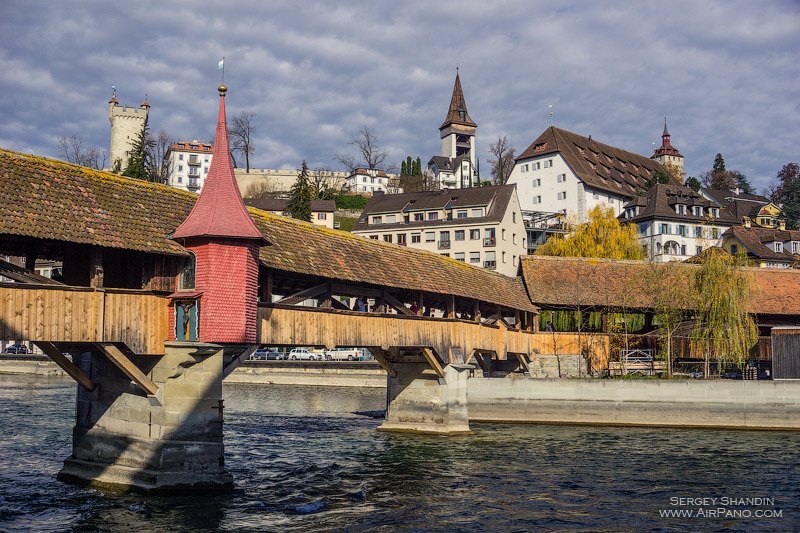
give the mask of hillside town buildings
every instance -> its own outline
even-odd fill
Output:
[[[492,270],[510,276],[516,276],[520,257],[526,254],[526,237],[519,204],[514,185],[495,186],[372,196],[352,232],[367,238],[434,252],[462,262]]]
[[[441,156],[432,156],[427,165],[428,170],[434,177],[440,189],[458,189],[478,186],[478,178],[476,168],[476,148],[475,141],[477,125],[469,115],[460,80],[457,72],[447,116],[440,127],[441,149]]]
[[[360,168],[356,168],[347,176],[345,188],[349,191],[355,193],[369,194],[382,193],[386,193],[389,188],[389,177],[385,171],[377,169]]]
[[[108,102],[108,117],[111,124],[109,159],[109,168],[125,170],[132,148],[143,130],[148,118],[150,105],[146,97],[138,108],[120,105],[116,97],[116,88]]]
[[[326,200],[314,199],[311,203],[311,222],[316,225],[327,227],[333,230],[334,224],[335,201],[331,200]],[[245,205],[278,215],[287,216],[291,216],[287,209],[289,200],[278,198],[244,198]]]
[[[185,141],[177,142],[172,144],[165,155],[170,171],[167,181],[168,185],[176,188],[199,193],[202,189],[213,158],[213,145],[201,142],[195,139],[189,142]]]

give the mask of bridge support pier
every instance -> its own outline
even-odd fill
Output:
[[[150,397],[100,352],[87,352],[75,357],[75,363],[98,385],[90,392],[78,387],[77,404],[77,420],[73,432],[73,451],[59,474],[59,479],[81,484],[101,486],[123,491],[160,492],[195,490],[200,491],[228,490],[234,487],[232,477],[224,469],[222,384],[223,351],[220,345],[189,342],[167,342],[164,357],[140,356],[132,358],[132,362],[158,386],[158,392]]]
[[[433,371],[428,363],[414,362],[394,362],[388,364],[392,371],[388,374],[387,393],[387,408],[385,422],[377,429],[384,431],[443,434],[464,434],[470,432],[467,405],[467,379],[472,365],[449,364],[442,369],[444,377],[440,377]]]

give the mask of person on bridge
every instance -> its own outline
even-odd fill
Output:
[[[367,304],[364,298],[362,297],[357,297],[355,305],[356,311],[361,312],[367,312],[368,308],[367,309]]]
[[[419,313],[419,306],[418,306],[416,301],[413,301],[410,307],[410,311],[415,315],[418,315]]]

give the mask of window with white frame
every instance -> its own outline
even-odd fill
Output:
[[[429,212],[428,215],[428,220],[438,220],[439,216],[439,213],[437,212]]]
[[[540,162],[536,161],[538,162],[532,163],[534,171],[540,169]]]
[[[456,252],[454,255],[454,259],[458,261],[464,262],[465,260],[465,252]]]
[[[454,240],[459,241],[464,241],[465,239],[465,230],[455,230],[454,233]]]
[[[469,258],[469,262],[472,263],[479,263],[480,261],[480,253],[479,251],[477,252],[470,252]]]
[[[565,200],[567,196],[567,195],[566,191],[560,191],[562,192],[558,192],[557,197],[558,200]]]
[[[557,175],[557,182],[559,183],[566,182],[566,174],[564,173]]]
[[[677,204],[676,207],[676,213],[679,215],[685,215],[686,213],[686,206],[683,204]]]
[[[386,242],[391,243],[393,239],[391,234],[386,234],[384,235],[383,236],[383,240]]]
[[[431,231],[429,232],[425,232],[425,242],[434,242],[435,240],[435,232]]]
[[[480,238],[480,229],[471,229],[470,232],[470,240],[479,240]]]
[[[327,213],[326,213],[321,212],[317,214],[317,219],[320,220],[326,220],[327,218]]]
[[[417,233],[411,235],[411,240],[412,244],[421,242],[421,234]]]
[[[386,223],[395,223],[396,221],[396,215],[387,215],[386,218]]]
[[[529,168],[529,164],[525,164],[521,165],[521,172],[528,172]]]
[[[796,241],[795,241],[793,242],[792,243],[792,253],[795,254],[800,254],[800,242]]]
[[[540,204],[541,202],[541,195],[536,195],[538,196],[534,196],[533,199],[532,203],[535,204]]]
[[[468,212],[465,210],[459,210],[458,212],[457,210],[456,218],[459,219],[463,219],[468,218]]]
[[[382,222],[382,216],[373,216],[372,219],[372,224],[381,224]]]
[[[777,253],[783,252],[783,243],[781,242],[775,242],[774,244],[774,248],[775,252],[779,252]]]
[[[539,178],[537,178],[532,180],[532,186],[535,187],[540,187],[541,185],[541,179]]]
[[[471,210],[471,217],[482,217],[483,215],[483,208],[475,208]]]
[[[702,210],[703,210],[702,206],[693,206],[693,215],[697,217],[702,217]]]

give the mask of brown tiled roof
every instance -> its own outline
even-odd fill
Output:
[[[245,205],[265,211],[277,211],[282,212],[286,211],[289,200],[281,198],[244,198]],[[335,200],[326,200],[314,199],[311,203],[311,212],[335,212]]]
[[[502,221],[515,190],[515,185],[491,186],[456,189],[373,196],[361,214],[353,231],[403,227],[412,228],[430,226],[462,225],[466,223],[494,223]],[[475,206],[489,206],[485,216],[465,219],[442,220],[402,223],[402,219],[396,223],[375,225],[368,223],[368,217],[383,213],[395,213],[434,210],[468,208]]]
[[[725,231],[722,236],[724,241],[734,238],[740,242],[746,249],[749,255],[760,259],[778,261],[791,262],[798,259],[789,252],[776,252],[765,245],[765,243],[774,242],[783,242],[795,240],[800,240],[800,231],[785,230],[757,227],[748,228],[741,226],[734,226]]]
[[[637,222],[656,219],[681,221],[689,223],[703,224],[707,223],[708,207],[714,207],[719,208],[719,218],[713,219],[711,223],[722,225],[732,225],[741,223],[741,220],[736,218],[726,206],[720,207],[689,187],[676,184],[656,184],[643,195],[635,198],[625,204],[625,208],[640,206],[639,214],[631,218],[624,218],[624,213],[619,217],[626,222]],[[674,208],[680,203],[687,206],[685,215],[679,215]],[[703,216],[694,216],[692,206],[703,206]]]
[[[562,307],[604,307],[638,309],[653,309],[655,305],[652,295],[656,289],[650,285],[655,264],[641,261],[620,261],[601,259],[569,258],[538,256],[525,256],[521,263],[524,281],[534,303],[541,306]],[[800,270],[790,269],[770,269],[748,268],[748,272],[753,276],[755,284],[750,311],[757,314],[786,315],[797,315],[800,321]],[[689,277],[700,266],[689,264],[676,264],[677,276],[666,283],[689,283]],[[681,308],[686,304],[678,303]]]
[[[657,172],[669,175],[659,163],[647,157],[614,147],[557,127],[551,126],[544,131],[531,145],[516,158],[517,162],[530,158],[559,153],[579,179],[590,187],[610,192],[624,197],[633,198],[639,190],[644,190],[646,182]]]
[[[467,107],[461,85],[459,73],[457,73],[455,80],[451,101],[446,118],[440,128],[443,129],[452,124],[462,125],[472,127],[477,127],[476,123],[472,120],[468,113]]]
[[[174,205],[192,204],[197,198],[194,194],[176,189],[49,159],[27,155],[0,149],[0,235],[4,234],[150,252],[163,254],[186,255],[185,249],[167,237],[184,219],[188,211],[174,209]]]
[[[213,148],[212,144],[197,142],[180,141],[170,144],[169,151],[194,152],[211,154]]]
[[[0,234],[39,238],[156,253],[185,255],[187,251],[168,237],[188,214],[197,200],[196,195],[166,186],[131,179],[62,162],[0,149],[0,230]],[[455,295],[522,310],[535,311],[520,280],[478,268],[435,254],[375,241],[250,208],[249,212],[258,229],[273,245],[261,248],[260,258],[266,265],[280,270],[374,285]]]

